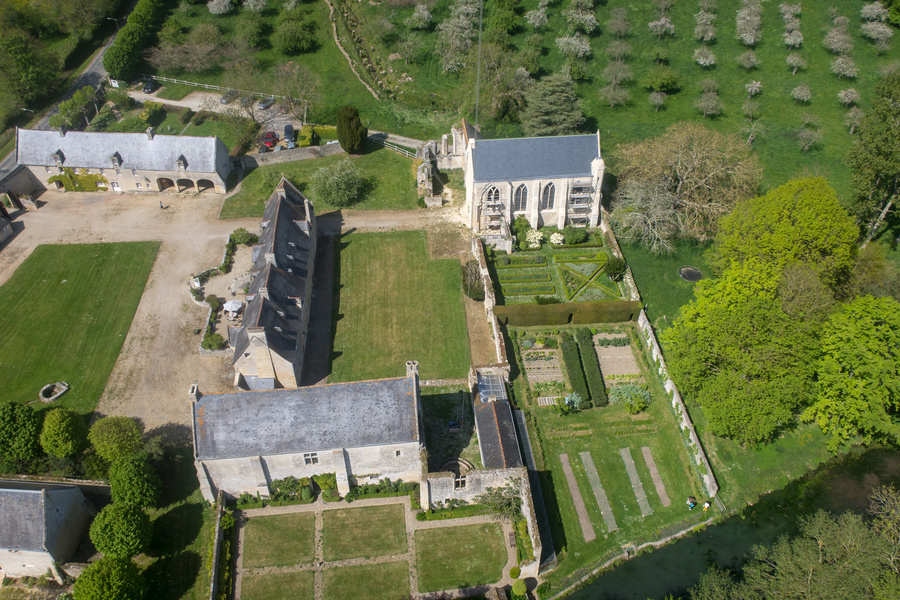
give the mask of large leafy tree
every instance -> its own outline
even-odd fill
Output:
[[[782,272],[792,263],[800,263],[820,273],[824,282],[833,284],[845,279],[855,261],[857,230],[852,219],[841,206],[835,193],[826,180],[819,178],[792,180],[762,196],[738,202],[732,213],[722,218],[714,252],[721,268],[752,259],[765,263],[778,272]]]
[[[152,531],[152,525],[148,516],[144,510],[131,504],[115,502],[104,507],[94,520],[90,528],[90,536],[95,548],[106,556],[129,558],[143,552],[149,544]]]
[[[41,450],[39,444],[40,421],[38,414],[28,406],[13,402],[8,402],[0,406],[0,460],[16,463],[26,462],[38,457]]]
[[[18,102],[28,102],[48,92],[48,89],[60,73],[61,65],[57,55],[44,49],[40,43],[25,32],[18,30],[0,32],[0,83],[13,93]]]
[[[900,440],[900,424],[897,419],[900,408],[900,304],[891,298],[876,298],[864,296],[850,302],[832,316],[825,329],[822,342],[822,357],[818,364],[818,393],[815,403],[804,412],[804,418],[817,422],[824,432],[831,434],[830,449],[835,450],[855,436],[862,436],[866,442],[881,441],[896,443]]]
[[[738,201],[751,197],[756,193],[761,171],[758,160],[741,138],[715,132],[696,123],[685,122],[672,125],[664,135],[620,147],[619,190],[616,195],[612,219],[624,237],[639,240],[658,238],[655,243],[648,243],[648,247],[669,251],[673,237],[691,237],[703,240],[717,233],[719,219],[730,212]],[[640,231],[644,227],[660,223],[666,224],[652,232]],[[648,211],[654,212],[646,219],[632,218]]]
[[[149,461],[147,454],[140,452],[119,459],[111,465],[109,478],[112,498],[114,502],[130,504],[141,507],[154,507],[159,499],[161,490],[161,479]]]
[[[74,411],[61,407],[49,411],[45,417],[40,436],[40,444],[47,454],[61,458],[70,456],[81,452],[87,445],[87,439],[88,429],[82,416]]]
[[[866,242],[871,240],[895,203],[900,193],[900,72],[896,71],[882,78],[875,86],[875,96],[870,107],[860,125],[856,139],[847,160],[853,170],[854,197],[851,206],[861,225],[867,227]]]
[[[575,84],[571,77],[563,73],[556,73],[543,78],[531,86],[524,97],[527,106],[521,113],[521,122],[526,134],[530,136],[544,136],[567,135],[578,133],[585,121],[581,106],[581,101],[575,93]]]
[[[691,402],[701,405],[714,434],[750,444],[765,442],[790,423],[796,410],[809,399],[815,349],[815,330],[807,320],[788,315],[777,296],[778,280],[765,265],[752,260],[728,270],[720,279],[698,283],[695,300],[682,309],[682,314],[671,329],[662,333],[667,349],[667,362],[670,374]]]
[[[89,566],[77,579],[74,584],[73,593],[75,600],[143,600],[147,595],[147,586],[139,567],[129,559],[109,557],[104,557]]]
[[[96,450],[97,454],[108,461],[112,462],[136,452],[140,449],[142,435],[141,428],[135,420],[127,417],[116,416],[102,418],[93,424],[89,433],[89,440]]]

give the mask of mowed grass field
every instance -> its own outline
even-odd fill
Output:
[[[293,600],[299,598],[314,598],[314,582],[315,574],[312,570],[286,573],[269,573],[262,575],[243,576],[241,588],[241,600]]]
[[[428,255],[425,231],[349,234],[335,240],[335,326],[330,381],[337,382],[399,376],[404,375],[406,360],[417,360],[422,379],[461,378],[465,376],[470,364],[465,312],[461,289],[461,266],[456,259],[431,260]]]
[[[66,380],[72,387],[54,406],[63,406],[87,415],[93,410],[102,393],[128,332],[159,248],[159,242],[38,246],[0,289],[0,332],[0,366],[3,372],[2,399],[25,403],[37,400],[40,389],[48,383]]]
[[[416,566],[418,570],[418,586],[420,592],[429,592],[494,583],[502,578],[507,559],[501,527],[496,523],[481,524],[421,530],[416,532]]]
[[[330,600],[396,600],[409,597],[409,564],[405,561],[385,563],[344,567],[325,570],[323,576],[324,597]],[[295,595],[291,598],[303,598],[312,596]]]
[[[312,561],[314,557],[315,518],[313,513],[293,513],[289,514],[249,518],[245,532],[243,567],[247,568],[258,567],[276,567],[293,565]]]
[[[331,561],[358,558],[370,558],[374,556],[402,554],[407,551],[406,529],[403,506],[398,504],[389,505],[324,511],[322,536],[325,561]]]
[[[315,196],[309,185],[310,179],[317,170],[349,158],[353,163],[370,182],[370,189],[361,202],[346,208],[359,209],[415,209],[417,205],[415,174],[412,160],[387,149],[380,149],[368,143],[365,154],[350,157],[343,155],[259,167],[248,173],[241,183],[241,191],[226,199],[220,213],[220,219],[262,216],[265,203],[283,174],[298,187],[312,202],[317,213],[334,208]]]

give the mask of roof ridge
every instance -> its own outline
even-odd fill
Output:
[[[507,460],[503,442],[503,437],[501,429],[499,423],[499,418],[497,412],[497,406],[498,402],[496,400],[490,403],[494,404],[493,409],[494,422],[497,430],[498,438],[498,444],[503,462],[504,468],[505,468],[507,464]]]

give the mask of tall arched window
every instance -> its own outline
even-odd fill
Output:
[[[555,203],[555,186],[551,183],[546,185],[543,189],[541,199],[541,210],[550,210],[554,209]]]
[[[484,196],[487,203],[496,203],[500,202],[500,192],[498,188],[494,186],[490,186],[486,191]]]
[[[526,186],[524,184],[516,188],[514,198],[514,212],[523,212],[527,210],[527,195],[528,195]]]

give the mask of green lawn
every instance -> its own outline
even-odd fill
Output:
[[[444,388],[424,387],[421,390],[425,440],[425,445],[428,452],[428,472],[437,472],[444,461],[453,458],[462,458],[470,461],[478,468],[482,467],[477,437],[475,430],[471,395],[467,389],[448,387]],[[459,424],[459,430],[449,431],[448,424],[454,421]]]
[[[679,268],[683,266],[694,266],[702,272],[704,278],[710,278],[715,275],[704,257],[706,247],[691,241],[678,241],[676,245],[676,253],[656,255],[637,244],[630,245],[622,244],[621,249],[632,272],[650,321],[657,330],[668,328],[680,313],[680,309],[693,298],[695,284],[684,280],[678,275]]]
[[[650,407],[640,415],[632,418],[621,405],[610,405],[560,417],[555,407],[535,407],[531,409],[536,425],[531,434],[540,440],[536,450],[556,551],[561,554],[559,566],[546,576],[553,590],[558,591],[571,584],[570,576],[582,569],[594,566],[610,553],[619,552],[622,545],[639,540],[659,539],[663,530],[681,524],[678,528],[687,526],[686,519],[700,520],[702,512],[689,513],[683,503],[687,496],[704,497],[700,481],[693,468],[665,392],[659,380],[648,371],[646,355],[640,351],[637,363],[652,395]],[[585,542],[559,456],[566,452],[597,537],[592,542]],[[619,529],[614,532],[608,532],[589,482],[580,452],[590,453]],[[623,448],[629,448],[651,509],[652,515],[643,517],[619,452]],[[663,506],[642,453],[644,445],[650,448],[671,504],[667,507]],[[618,325],[614,329],[627,332],[629,325]]]
[[[232,128],[224,122],[207,119],[200,125],[190,124],[183,134],[187,136],[218,136],[230,150],[237,141]]]
[[[495,522],[475,525],[448,527],[416,531],[416,566],[418,574],[419,592],[429,592],[495,583],[501,579],[507,560],[506,549],[500,525]]]
[[[314,598],[314,581],[315,575],[313,571],[300,571],[288,573],[268,573],[264,575],[243,576],[241,590],[241,600],[294,600],[298,598]]]
[[[323,534],[324,560],[329,561],[400,554],[407,552],[406,530],[403,506],[398,504],[389,505],[324,511]]]
[[[163,83],[162,87],[156,92],[155,97],[166,100],[181,100],[193,92],[198,91],[208,91],[204,88],[181,84]]]
[[[346,159],[347,155],[342,154],[318,159],[311,159],[259,167],[248,173],[241,183],[240,192],[226,199],[219,218],[257,217],[262,215],[265,203],[282,174],[308,196],[319,213],[334,208],[317,199],[309,188],[309,180],[318,169]],[[390,150],[378,148],[369,143],[366,154],[349,157],[354,164],[371,183],[371,188],[362,201],[348,208],[359,209],[415,209],[417,205],[416,183],[412,160]]]
[[[458,260],[429,260],[425,231],[404,232],[351,234],[336,239],[335,280],[335,328],[330,381],[351,381],[404,375],[406,360],[417,360],[422,379],[465,377],[470,364],[465,315],[460,286],[461,270]]]
[[[159,248],[158,242],[72,245],[45,245],[37,247],[4,285],[0,286],[0,304],[5,308],[0,315],[0,362],[4,370],[3,399],[24,402],[35,401],[42,386],[57,381],[67,381],[72,387],[54,406],[61,405],[86,414],[92,411],[101,395],[126,337]]]
[[[369,565],[352,566],[325,570],[323,574],[324,597],[330,600],[396,600],[407,597],[409,593],[409,566],[406,561]],[[293,595],[292,598],[313,597],[311,596]]]
[[[249,518],[245,528],[243,566],[247,568],[273,566],[286,566],[309,562],[314,559],[315,517],[313,513],[293,513],[280,515]]]

